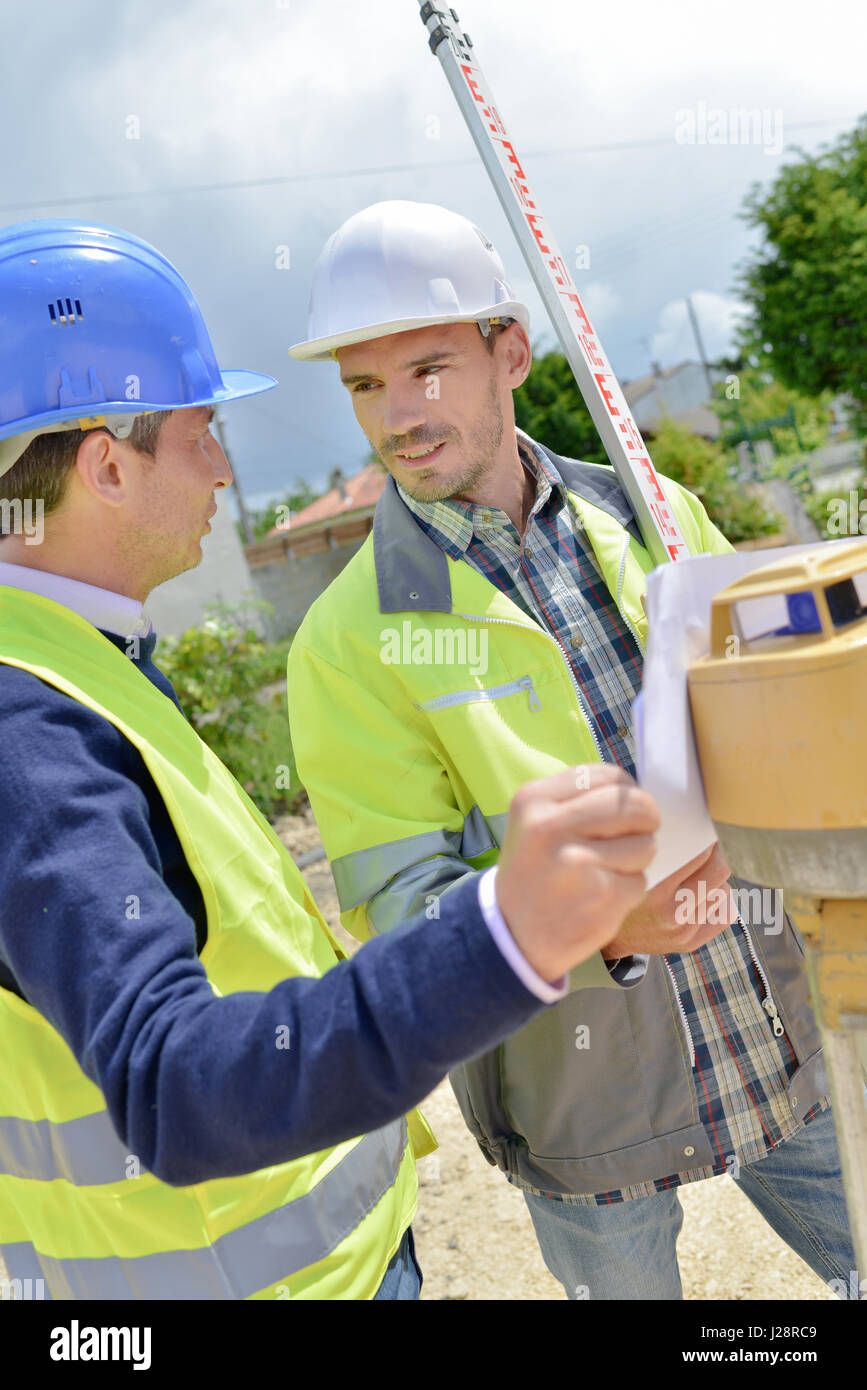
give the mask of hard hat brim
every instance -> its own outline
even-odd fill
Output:
[[[279,384],[276,379],[264,374],[240,369],[236,370],[220,370],[226,389],[225,393],[215,393],[214,403],[240,398],[272,389]],[[213,402],[206,401],[201,404],[209,404]]]
[[[219,404],[272,389],[278,385],[277,380],[262,373],[240,370],[221,370],[222,386],[196,400],[185,402],[130,400],[93,402],[89,405],[80,404],[9,422],[0,427],[0,440],[24,433],[38,433],[40,427],[69,421],[71,426],[80,419],[109,415],[179,410]]]
[[[424,327],[466,322],[470,323],[489,318],[514,318],[521,323],[525,330],[529,332],[529,311],[526,305],[517,301],[504,301],[480,310],[472,314],[463,313],[450,316],[438,315],[420,317],[364,326],[338,334],[305,341],[291,346],[288,350],[290,356],[299,361],[332,361],[332,352],[342,347]]]

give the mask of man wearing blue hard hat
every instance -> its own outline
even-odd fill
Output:
[[[6,533],[0,545],[0,1045],[0,1293],[64,1299],[414,1298],[421,1287],[410,1228],[416,1201],[414,1158],[431,1146],[414,1106],[459,1060],[487,1049],[567,993],[569,970],[611,940],[642,893],[657,819],[654,803],[617,769],[570,769],[524,787],[515,798],[499,868],[443,900],[438,921],[406,925],[345,961],[289,856],[264,818],[183,717],[172,687],[152,661],[155,639],[141,607],[153,587],[198,562],[217,490],[232,481],[228,463],[208,427],[215,405],[274,386],[271,377],[219,368],[195,298],[172,264],[139,238],[114,228],[48,220],[0,230],[0,497]],[[42,523],[38,538],[17,523],[36,503]]]

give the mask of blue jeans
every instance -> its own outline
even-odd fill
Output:
[[[399,1248],[389,1264],[382,1282],[374,1296],[374,1300],[397,1300],[406,1301],[418,1299],[423,1280],[422,1272],[416,1258],[413,1234],[410,1226],[405,1233]]]
[[[576,1206],[551,1197],[524,1192],[545,1262],[570,1299],[612,1300],[678,1300],[683,1298],[675,1245],[684,1215],[675,1189],[606,1206]],[[736,1183],[782,1239],[826,1282],[835,1281],[833,1288],[839,1297],[853,1297],[851,1272],[856,1269],[832,1115],[828,1109],[762,1159],[741,1167]]]

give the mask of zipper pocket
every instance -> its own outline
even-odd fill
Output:
[[[757,957],[748,930],[740,915],[737,920],[743,931],[750,955],[766,992],[766,996],[761,1002],[762,1008],[768,1015],[772,1023],[773,1032],[776,1037],[782,1037],[785,1033],[785,1029],[772,996],[766,974]]]
[[[536,626],[531,627],[524,623],[519,623],[509,620],[465,613],[457,614],[468,620],[481,622],[515,626],[522,630],[540,633],[545,639],[554,643],[564,663],[575,693],[576,699],[599,757],[600,762],[604,761],[603,753],[579,689],[565,650],[559,640],[543,628]]]
[[[413,702],[415,708],[425,712],[438,710],[462,704],[494,700],[525,691],[528,695],[530,710],[534,712],[541,710],[542,706],[531,677],[527,676],[514,681],[486,689],[477,689],[453,692],[422,702]]]

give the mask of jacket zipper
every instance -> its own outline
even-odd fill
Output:
[[[423,702],[413,702],[415,708],[424,711],[433,711],[457,705],[481,701],[493,700],[523,691],[528,692],[530,709],[535,712],[542,708],[541,701],[536,691],[531,676],[525,676],[515,681],[486,689],[476,689],[454,692]]]
[[[785,1029],[772,996],[766,974],[758,959],[748,929],[739,915],[738,921],[743,931],[753,963],[765,989],[766,996],[762,1001],[762,1008],[768,1015],[772,1023],[773,1032],[776,1037],[784,1036]]]
[[[624,540],[620,563],[616,603],[621,616],[629,629],[644,659],[645,656],[645,648],[631,622],[622,609],[621,600],[625,571],[625,566],[629,545],[629,537],[627,533]]]
[[[526,624],[504,619],[464,613],[458,615],[467,620],[515,626],[522,630],[537,632],[547,639],[553,642],[563,659],[573,687],[578,704],[592,737],[600,762],[604,761],[603,755],[591,721],[588,714],[564,648],[557,638],[540,627],[530,627]]]
[[[765,990],[765,997],[762,1001],[762,1007],[771,1020],[774,1036],[779,1037],[784,1036],[785,1029],[772,996],[767,976],[757,956],[748,929],[739,915],[738,923],[743,931],[750,955]],[[662,957],[668,971],[671,981],[689,1048],[691,1067],[695,1065],[695,1051],[685,1012],[674,975],[667,957]]]
[[[685,1011],[674,975],[667,957],[663,955],[663,960],[669,975],[680,1015],[689,1051],[691,1070],[695,1065],[695,1048]]]

